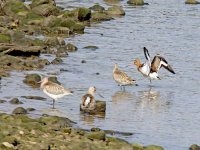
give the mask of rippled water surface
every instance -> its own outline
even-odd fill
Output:
[[[72,89],[75,91],[74,96],[67,96],[61,100],[56,102],[57,111],[50,110],[52,101],[47,100],[45,101],[29,100],[21,98],[21,96],[34,95],[49,98],[38,89],[33,89],[23,83],[24,75],[35,71],[21,73],[17,72],[13,72],[11,78],[4,78],[1,82],[1,98],[9,100],[13,97],[17,97],[24,102],[23,107],[33,107],[38,110],[32,113],[36,116],[45,113],[54,114],[68,117],[77,122],[80,127],[88,129],[92,127],[98,127],[104,129],[111,129],[119,131],[135,133],[133,136],[121,137],[133,143],[140,143],[145,145],[152,144],[162,145],[167,150],[186,150],[193,143],[200,144],[200,81],[199,77],[200,69],[200,49],[199,44],[200,34],[200,6],[186,5],[180,0],[156,0],[145,1],[151,5],[140,7],[135,7],[127,5],[125,0],[118,4],[122,5],[126,13],[125,17],[116,18],[111,21],[103,22],[100,24],[93,24],[85,29],[85,34],[81,35],[77,35],[65,40],[74,44],[78,47],[78,51],[74,53],[70,53],[68,57],[64,58],[64,62],[59,65],[49,66],[42,71],[36,73],[49,74],[57,74],[58,79],[63,85]],[[151,85],[136,69],[134,65],[125,67],[132,62],[135,58],[140,58],[145,61],[142,49],[145,45],[148,48],[152,57],[156,54],[160,54],[164,56],[174,69],[177,75],[174,75],[164,69],[160,70],[161,81],[153,81]],[[79,109],[79,105],[81,97],[91,85],[97,86],[97,90],[104,98],[95,95],[97,99],[102,99],[106,101],[107,107],[105,116],[89,116],[80,114]],[[136,79],[139,86],[134,86],[126,87],[126,91],[121,91],[112,78],[112,71],[114,63],[118,63],[120,68]],[[90,7],[97,1],[107,8],[110,6],[101,0],[95,1],[74,1],[58,0],[58,4],[65,8],[70,8],[76,6],[85,6]],[[10,113],[16,105],[10,105],[8,102],[0,105],[0,110]],[[94,45],[99,48],[95,50],[83,48],[89,45]],[[51,60],[55,57],[44,56]],[[82,60],[86,60],[86,63],[81,63]]]

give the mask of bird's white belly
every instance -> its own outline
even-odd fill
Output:
[[[139,69],[139,70],[144,76],[148,76],[150,71],[150,67],[146,64],[144,66]]]
[[[53,99],[56,100],[63,97],[65,94],[60,94],[56,95],[49,93],[44,89],[43,92]]]
[[[158,74],[155,72],[151,73],[150,72],[149,77],[150,79],[154,79],[158,80]]]

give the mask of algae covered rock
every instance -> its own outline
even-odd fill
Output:
[[[164,148],[160,146],[154,145],[151,145],[147,146],[143,149],[146,150],[164,150]]]
[[[105,101],[101,101],[97,100],[95,103],[95,108],[93,110],[87,109],[82,109],[80,105],[80,111],[84,113],[95,114],[99,114],[103,113],[104,114],[106,110],[106,102]]]
[[[30,9],[27,5],[22,2],[18,0],[8,0],[7,2],[6,0],[3,8],[3,12],[4,11],[6,15],[10,16],[14,16],[15,17],[19,15],[21,13],[27,13],[31,10]]]
[[[59,64],[63,62],[63,61],[60,57],[56,57],[51,63],[52,64]]]
[[[55,1],[53,0],[32,0],[32,3],[30,4],[31,8],[33,8],[40,5],[45,4],[50,4],[55,5]]]
[[[94,5],[88,9],[91,9],[93,11],[101,12],[105,11],[105,8],[104,7],[99,5],[100,4],[96,4]]]
[[[60,10],[55,6],[51,4],[43,4],[38,6],[33,8],[32,11],[37,14],[43,16],[58,15],[60,12]]]
[[[22,104],[24,103],[18,100],[20,99],[16,98],[14,98],[9,101],[11,104]]]
[[[11,41],[11,37],[8,35],[4,34],[0,34],[0,43],[10,43]]]
[[[68,43],[65,47],[68,52],[72,52],[77,51],[78,48],[74,45],[70,43]]]
[[[190,146],[189,150],[200,150],[200,146],[196,145],[198,144],[194,144]]]
[[[79,21],[85,21],[90,20],[91,16],[91,10],[87,8],[79,8],[78,11],[78,17]]]
[[[100,130],[102,131],[93,131],[86,134],[86,137],[91,140],[105,140],[106,135],[104,131]]]
[[[128,0],[127,3],[133,5],[148,5],[148,3],[146,3],[142,0]]]
[[[37,74],[28,74],[27,76],[26,74],[25,80],[24,78],[23,82],[33,87],[39,87],[40,85],[40,83],[39,83],[41,80],[41,76]]]
[[[112,6],[111,8],[110,6],[106,12],[108,13],[106,14],[119,16],[121,15],[121,16],[125,15],[125,11],[123,10],[122,6]]]
[[[109,15],[103,12],[93,12],[92,14],[91,21],[95,22],[106,21],[112,20],[113,18]]]
[[[200,2],[199,2],[195,0],[186,0],[185,3],[186,4],[200,4]]]
[[[27,114],[27,110],[22,107],[17,107],[17,108],[13,110],[12,114]]]

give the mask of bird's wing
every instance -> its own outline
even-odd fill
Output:
[[[55,83],[48,83],[45,87],[45,89],[48,93],[56,95],[63,94],[65,90],[65,88]]]
[[[174,70],[172,68],[165,59],[166,58],[164,58],[160,56],[155,56],[152,62],[151,63],[151,72],[158,72],[161,67],[163,67],[169,71],[170,72],[174,74],[175,74]]]
[[[144,53],[145,57],[149,62],[150,60],[150,55],[147,48],[146,47],[142,48],[144,49]]]

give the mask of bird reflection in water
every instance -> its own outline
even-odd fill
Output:
[[[147,91],[140,91],[140,95],[137,103],[139,106],[139,107],[144,109],[145,108],[151,109],[155,111],[159,111],[162,107],[162,109],[164,108],[168,108],[171,104],[170,99],[171,99],[170,97],[174,94],[170,93],[162,93],[161,95],[160,91],[156,91],[154,88],[153,90],[151,86],[150,89]],[[166,94],[168,95],[165,95]]]
[[[84,122],[85,124],[90,125],[94,125],[96,119],[97,120],[104,120],[105,118],[105,113],[92,114],[84,113],[80,112],[80,120]]]
[[[122,102],[133,99],[135,98],[133,94],[127,91],[117,91],[117,93],[116,91],[112,97],[112,102],[117,103],[121,101],[124,101]]]

